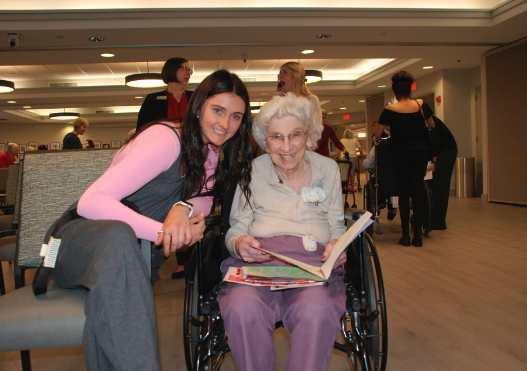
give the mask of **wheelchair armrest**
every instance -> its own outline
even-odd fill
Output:
[[[206,227],[212,227],[221,225],[223,222],[223,218],[221,215],[215,214],[217,215],[210,215],[206,217],[205,218],[205,223]]]
[[[344,214],[344,215],[346,222],[353,222],[358,220],[366,211],[366,210],[359,209],[355,208],[348,208],[350,209],[345,209]]]

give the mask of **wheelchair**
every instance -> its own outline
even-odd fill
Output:
[[[381,210],[387,208],[388,212],[387,218],[392,221],[397,213],[397,202],[395,201],[398,194],[395,177],[393,173],[392,158],[390,152],[390,138],[382,139],[379,144],[374,146],[375,154],[375,170],[369,170],[369,179],[365,187],[365,191],[363,197],[364,209],[372,213],[372,217],[377,227],[377,234],[382,234],[380,223],[380,218]],[[432,215],[433,199],[431,187],[428,181],[423,180],[423,203],[424,207],[423,218],[423,233],[426,237],[430,234],[432,227]],[[367,231],[370,235],[373,235],[374,225],[372,224]],[[413,224],[413,215],[411,215],[410,223]]]
[[[348,246],[345,281],[346,287],[346,311],[341,320],[341,329],[343,341],[335,341],[334,348],[344,352],[354,366],[354,370],[367,371],[385,371],[387,362],[388,342],[387,315],[383,281],[379,258],[373,241],[369,235],[364,232]],[[229,256],[224,245],[224,233],[228,228],[228,218],[224,219],[223,230],[219,228],[222,217],[218,215],[207,221],[208,228],[203,239],[195,245],[186,274],[184,312],[184,342],[187,371],[219,370],[226,354],[230,351],[216,294],[221,289],[222,279],[219,267],[224,258]],[[350,209],[345,212],[345,220],[352,223],[360,218],[362,212]],[[222,216],[230,215],[230,208],[222,208]],[[282,324],[277,323],[277,328]]]

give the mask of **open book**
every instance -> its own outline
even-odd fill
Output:
[[[320,285],[325,283],[331,274],[333,266],[339,256],[356,237],[365,229],[373,223],[370,212],[365,212],[337,242],[328,258],[321,267],[310,265],[277,253],[272,252],[265,249],[261,250],[291,265],[292,266],[245,266],[241,268],[231,267],[225,276],[224,281],[233,282],[258,286],[270,286],[276,288],[288,288],[312,285]]]

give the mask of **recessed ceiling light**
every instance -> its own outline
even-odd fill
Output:
[[[363,103],[365,102],[365,100],[361,100],[358,102]]]
[[[331,34],[320,34],[315,37],[323,39],[331,37]]]
[[[345,107],[341,107],[340,110],[345,110],[347,108]]]
[[[424,66],[423,69],[432,69],[435,67],[431,66]]]
[[[18,102],[15,101],[7,101],[7,103],[14,104]]]
[[[32,107],[30,106],[23,106],[24,109],[29,109]]]
[[[310,54],[314,53],[314,50],[304,50],[300,53],[305,54]]]
[[[378,88],[384,88],[387,86],[385,85],[382,85],[378,86]]]
[[[115,56],[115,54],[109,53],[103,53],[102,52],[101,57],[110,58]]]
[[[137,99],[141,99],[144,97],[138,96],[134,97]]]

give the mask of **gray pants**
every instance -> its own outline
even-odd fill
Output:
[[[106,220],[87,220],[82,218],[73,220],[62,227],[54,237],[62,239],[56,265],[51,274],[58,285],[65,288],[84,287],[89,290],[85,305],[86,322],[84,327],[83,342],[86,363],[88,370],[124,370],[159,371],[160,367],[154,297],[146,264],[142,255],[134,232],[126,223]]]

